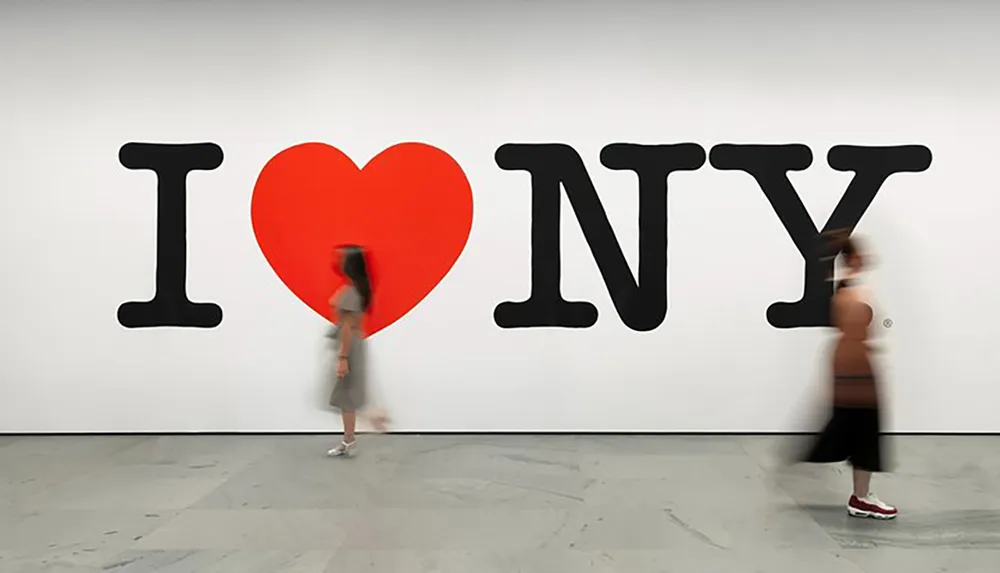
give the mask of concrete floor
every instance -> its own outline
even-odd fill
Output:
[[[850,475],[843,467],[806,467],[791,473],[772,474],[776,437],[365,436],[359,458],[333,461],[322,456],[332,439],[319,436],[252,437],[170,436],[160,437],[0,438],[0,572],[306,573],[333,572],[563,573],[602,572],[765,573],[900,572],[997,572],[1000,553],[1000,437],[895,437],[897,473],[876,479],[874,491],[902,510],[897,522],[852,520],[843,511]]]

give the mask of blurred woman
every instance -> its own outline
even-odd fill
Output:
[[[372,303],[372,291],[367,260],[364,250],[356,245],[344,245],[336,249],[333,264],[334,271],[345,279],[345,283],[330,299],[335,324],[328,335],[335,340],[336,353],[335,380],[329,404],[341,412],[344,431],[342,442],[327,453],[333,457],[350,457],[357,451],[355,434],[358,410],[362,408],[366,401],[367,380],[366,371],[366,345],[362,322],[363,315],[369,311]]]
[[[831,306],[831,323],[839,331],[833,354],[833,390],[832,413],[830,420],[802,461],[813,463],[828,463],[846,461],[852,465],[854,489],[846,508],[851,516],[891,519],[898,515],[895,508],[879,500],[870,490],[871,473],[884,471],[883,444],[881,429],[880,393],[876,378],[869,335],[874,313],[869,294],[860,277],[866,263],[866,256],[857,241],[844,232],[837,232],[828,237],[827,257],[842,257],[847,270],[845,275],[835,286]]]

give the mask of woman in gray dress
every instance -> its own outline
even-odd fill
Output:
[[[356,452],[355,431],[358,411],[364,406],[366,399],[366,349],[365,334],[362,328],[362,317],[371,308],[372,292],[365,252],[357,245],[343,245],[335,250],[334,270],[347,281],[330,299],[335,324],[328,335],[335,340],[336,361],[334,386],[329,403],[341,412],[344,430],[342,443],[327,452],[331,457],[349,457]]]

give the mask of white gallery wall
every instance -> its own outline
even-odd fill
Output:
[[[857,225],[878,261],[869,278],[878,303],[875,327],[890,430],[902,432],[1000,432],[1000,320],[997,217],[1000,205],[995,163],[1000,122],[1000,5],[983,2],[655,2],[625,1],[410,2],[50,1],[0,3],[0,159],[3,358],[0,362],[0,432],[333,431],[340,420],[326,408],[330,357],[322,336],[327,322],[288,288],[260,247],[250,211],[259,175],[274,155],[301,143],[320,142],[336,147],[360,166],[398,142],[420,142],[445,152],[465,173],[474,206],[467,241],[452,269],[418,305],[371,338],[373,388],[403,431],[778,431],[802,429],[824,386],[831,333],[826,328],[776,328],[767,321],[768,305],[802,297],[806,263],[754,177],[713,166],[712,149],[718,144],[802,144],[812,150],[812,165],[788,176],[817,229],[824,226],[854,175],[827,164],[833,146],[925,146],[932,158],[926,170],[890,175]],[[498,166],[498,148],[511,143],[559,143],[579,153],[633,276],[639,263],[637,174],[602,166],[601,151],[607,144],[696,144],[705,150],[703,166],[667,177],[667,317],[652,330],[634,330],[621,319],[566,194],[562,193],[559,232],[562,297],[594,304],[599,316],[590,328],[500,328],[493,315],[499,303],[528,299],[532,278],[532,176]],[[119,151],[131,143],[215,143],[223,152],[221,165],[186,177],[186,292],[191,301],[216,303],[224,316],[214,328],[125,328],[118,320],[120,304],[152,299],[157,262],[157,176],[121,165]],[[413,218],[437,216],[431,207],[413,210]],[[404,176],[394,192],[409,193]]]

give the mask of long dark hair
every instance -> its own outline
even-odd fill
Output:
[[[344,274],[358,291],[361,296],[363,310],[367,312],[370,308],[372,301],[372,290],[367,259],[364,249],[357,245],[349,244],[337,246],[337,250],[340,252],[342,259],[342,269]]]

